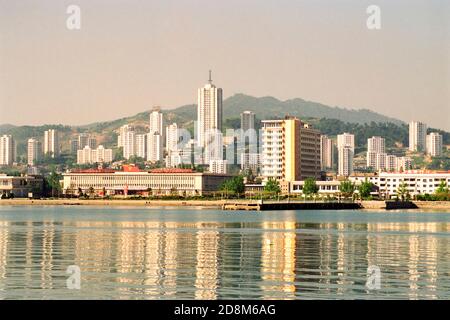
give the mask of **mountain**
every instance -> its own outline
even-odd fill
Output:
[[[271,97],[254,97],[243,94],[236,94],[224,100],[223,109],[224,127],[238,127],[240,112],[247,110],[255,111],[257,119],[282,118],[287,115],[296,116],[310,122],[318,128],[325,134],[334,135],[336,130],[352,131],[353,128],[360,128],[359,132],[381,135],[393,135],[385,138],[391,142],[398,141],[404,145],[407,133],[407,127],[403,121],[385,116],[381,114],[365,109],[356,110],[337,107],[331,107],[320,103],[308,101],[298,98],[284,101]],[[63,151],[69,149],[69,139],[81,132],[89,132],[95,134],[99,143],[109,147],[114,146],[117,135],[117,129],[124,124],[131,124],[135,126],[137,131],[146,132],[148,125],[149,110],[132,116],[111,121],[93,123],[86,125],[72,127],[60,125],[26,126],[0,125],[0,134],[12,134],[16,139],[18,146],[18,154],[22,156],[26,155],[26,140],[30,137],[41,138],[47,129],[54,128],[61,132],[61,138]],[[179,126],[192,131],[196,112],[196,104],[191,104],[172,109],[163,109],[164,117],[166,123],[176,122]],[[448,134],[444,132],[444,144],[448,141]],[[367,134],[362,134],[358,139],[365,140]],[[334,119],[330,124],[326,119]]]

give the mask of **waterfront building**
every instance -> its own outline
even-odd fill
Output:
[[[290,181],[303,180],[310,177],[315,178],[320,178],[321,165],[320,154],[320,132],[314,129],[309,125],[294,117],[287,117],[283,120],[263,120],[262,147],[262,174],[265,180],[272,179],[283,181]]]
[[[32,166],[36,165],[36,162],[40,160],[42,155],[42,147],[41,142],[34,138],[29,138],[27,144],[27,165]]]
[[[206,146],[206,132],[218,130],[220,133],[222,129],[222,89],[215,86],[212,82],[211,76],[211,72],[210,70],[208,83],[203,87],[198,89],[197,120],[197,125],[198,145],[203,148]]]
[[[255,113],[251,111],[245,111],[240,114],[241,124],[240,128],[244,133],[248,130],[252,129],[253,131],[255,128]]]
[[[0,165],[8,166],[13,164],[16,160],[16,145],[15,141],[11,135],[4,135],[0,137]]]
[[[318,188],[318,194],[334,196],[340,193],[340,189],[341,181],[335,180],[332,180],[328,181],[316,181],[316,185]],[[289,193],[292,194],[303,194],[303,189],[305,182],[306,181],[294,181],[290,183],[289,188]],[[355,183],[356,188],[357,187],[361,184],[362,181],[359,181]]]
[[[166,127],[166,150],[169,152],[173,151],[177,151],[178,149],[179,136],[178,127],[176,123],[172,123]]]
[[[4,195],[8,197],[12,195],[16,198],[19,198],[32,196],[33,197],[42,195],[43,185],[43,178],[38,176],[9,176],[5,174],[0,174],[0,195]]]
[[[345,146],[340,146],[338,149],[338,176],[342,176],[347,177],[353,173],[353,164],[354,150],[351,145],[343,145]]]
[[[325,135],[321,135],[320,145],[321,149],[320,148],[321,158],[321,169],[324,171],[333,167],[333,150],[334,145],[333,141],[329,137]]]
[[[399,187],[405,182],[408,193],[412,196],[423,194],[434,194],[442,181],[449,185],[450,185],[450,171],[439,172],[437,171],[430,171],[410,170],[412,171],[398,172],[382,172],[377,175],[373,175],[368,177],[362,176],[351,176],[348,178],[352,181],[358,181],[362,182],[366,179],[378,187],[380,195],[383,197],[390,198],[396,197]]]
[[[91,149],[87,144],[83,149],[77,151],[77,163],[80,164],[104,163],[108,163],[112,162],[113,155],[112,153],[112,149],[105,149],[102,145],[98,146],[99,147],[95,149]]]
[[[438,157],[442,156],[443,143],[443,139],[442,135],[436,132],[433,132],[428,135],[427,136],[426,141],[426,145],[427,153],[432,157]]]
[[[427,125],[423,123],[415,121],[413,121],[409,123],[409,150],[412,151],[418,151],[422,152],[425,151],[426,147],[426,139]]]
[[[59,136],[58,132],[54,129],[49,129],[44,132],[44,154],[49,155],[53,158],[58,157],[59,157],[60,153]]]
[[[136,156],[145,159],[147,159],[147,149],[148,143],[147,138],[148,140],[148,134],[136,134],[135,137],[136,152]]]
[[[218,191],[221,184],[232,176],[223,174],[205,173],[195,172],[190,169],[157,169],[150,171],[117,171],[109,169],[90,169],[88,170],[75,170],[71,172],[63,173],[63,192],[66,194],[75,194],[80,188],[83,192],[87,192],[92,188],[98,193],[103,192],[103,187],[108,195],[120,194],[120,195],[143,194],[150,192],[155,195],[172,195],[174,192],[178,194],[192,196],[209,194],[207,193]]]

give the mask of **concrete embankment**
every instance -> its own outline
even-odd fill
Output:
[[[443,210],[450,211],[450,201],[411,201],[412,206],[408,205],[403,208],[405,209],[409,208],[420,209],[430,209]],[[364,209],[378,209],[382,210],[386,209],[386,201],[362,201],[360,206]],[[402,208],[399,204],[398,209]],[[390,208],[394,209],[395,205]]]

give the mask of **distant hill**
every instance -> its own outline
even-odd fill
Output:
[[[255,111],[257,119],[282,118],[287,115],[296,116],[311,122],[325,134],[333,135],[339,130],[351,131],[352,128],[359,128],[360,136],[358,140],[362,142],[366,139],[366,134],[391,135],[385,138],[392,144],[397,141],[405,145],[407,127],[403,121],[385,116],[381,114],[365,109],[356,110],[337,107],[331,107],[320,103],[308,101],[299,98],[283,101],[277,99],[273,97],[254,97],[243,94],[236,94],[224,100],[223,110],[225,127],[236,127],[240,124],[238,120],[241,112],[247,110]],[[145,111],[132,116],[105,122],[98,122],[80,126],[47,125],[39,126],[16,126],[8,124],[0,125],[0,134],[13,134],[18,144],[18,153],[20,157],[26,155],[26,140],[30,137],[36,137],[42,139],[45,129],[55,128],[61,131],[62,135],[61,139],[63,151],[69,149],[69,139],[81,132],[89,132],[96,135],[98,142],[110,147],[115,144],[118,128],[125,124],[132,124],[140,131],[145,132],[148,127],[149,111]],[[191,104],[172,109],[163,109],[164,117],[166,123],[176,122],[181,127],[192,130],[194,121],[196,117],[196,104]],[[440,130],[444,134],[444,143],[448,141],[448,134]],[[330,124],[326,119],[333,119]]]

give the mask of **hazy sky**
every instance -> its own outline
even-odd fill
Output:
[[[0,123],[27,124],[31,125],[48,123],[81,124],[114,119],[150,109],[154,105],[170,108],[196,102],[197,88],[206,82],[209,68],[213,70],[213,81],[223,89],[225,98],[239,92],[259,96],[271,95],[283,100],[298,97],[331,105],[352,108],[366,108],[407,121],[415,119],[424,121],[432,126],[450,130],[450,1],[446,0],[214,0],[69,0],[0,0]],[[366,26],[366,9],[371,3],[381,7],[381,30],[368,30]],[[66,28],[67,8],[71,3],[81,7],[81,30],[70,31]]]

